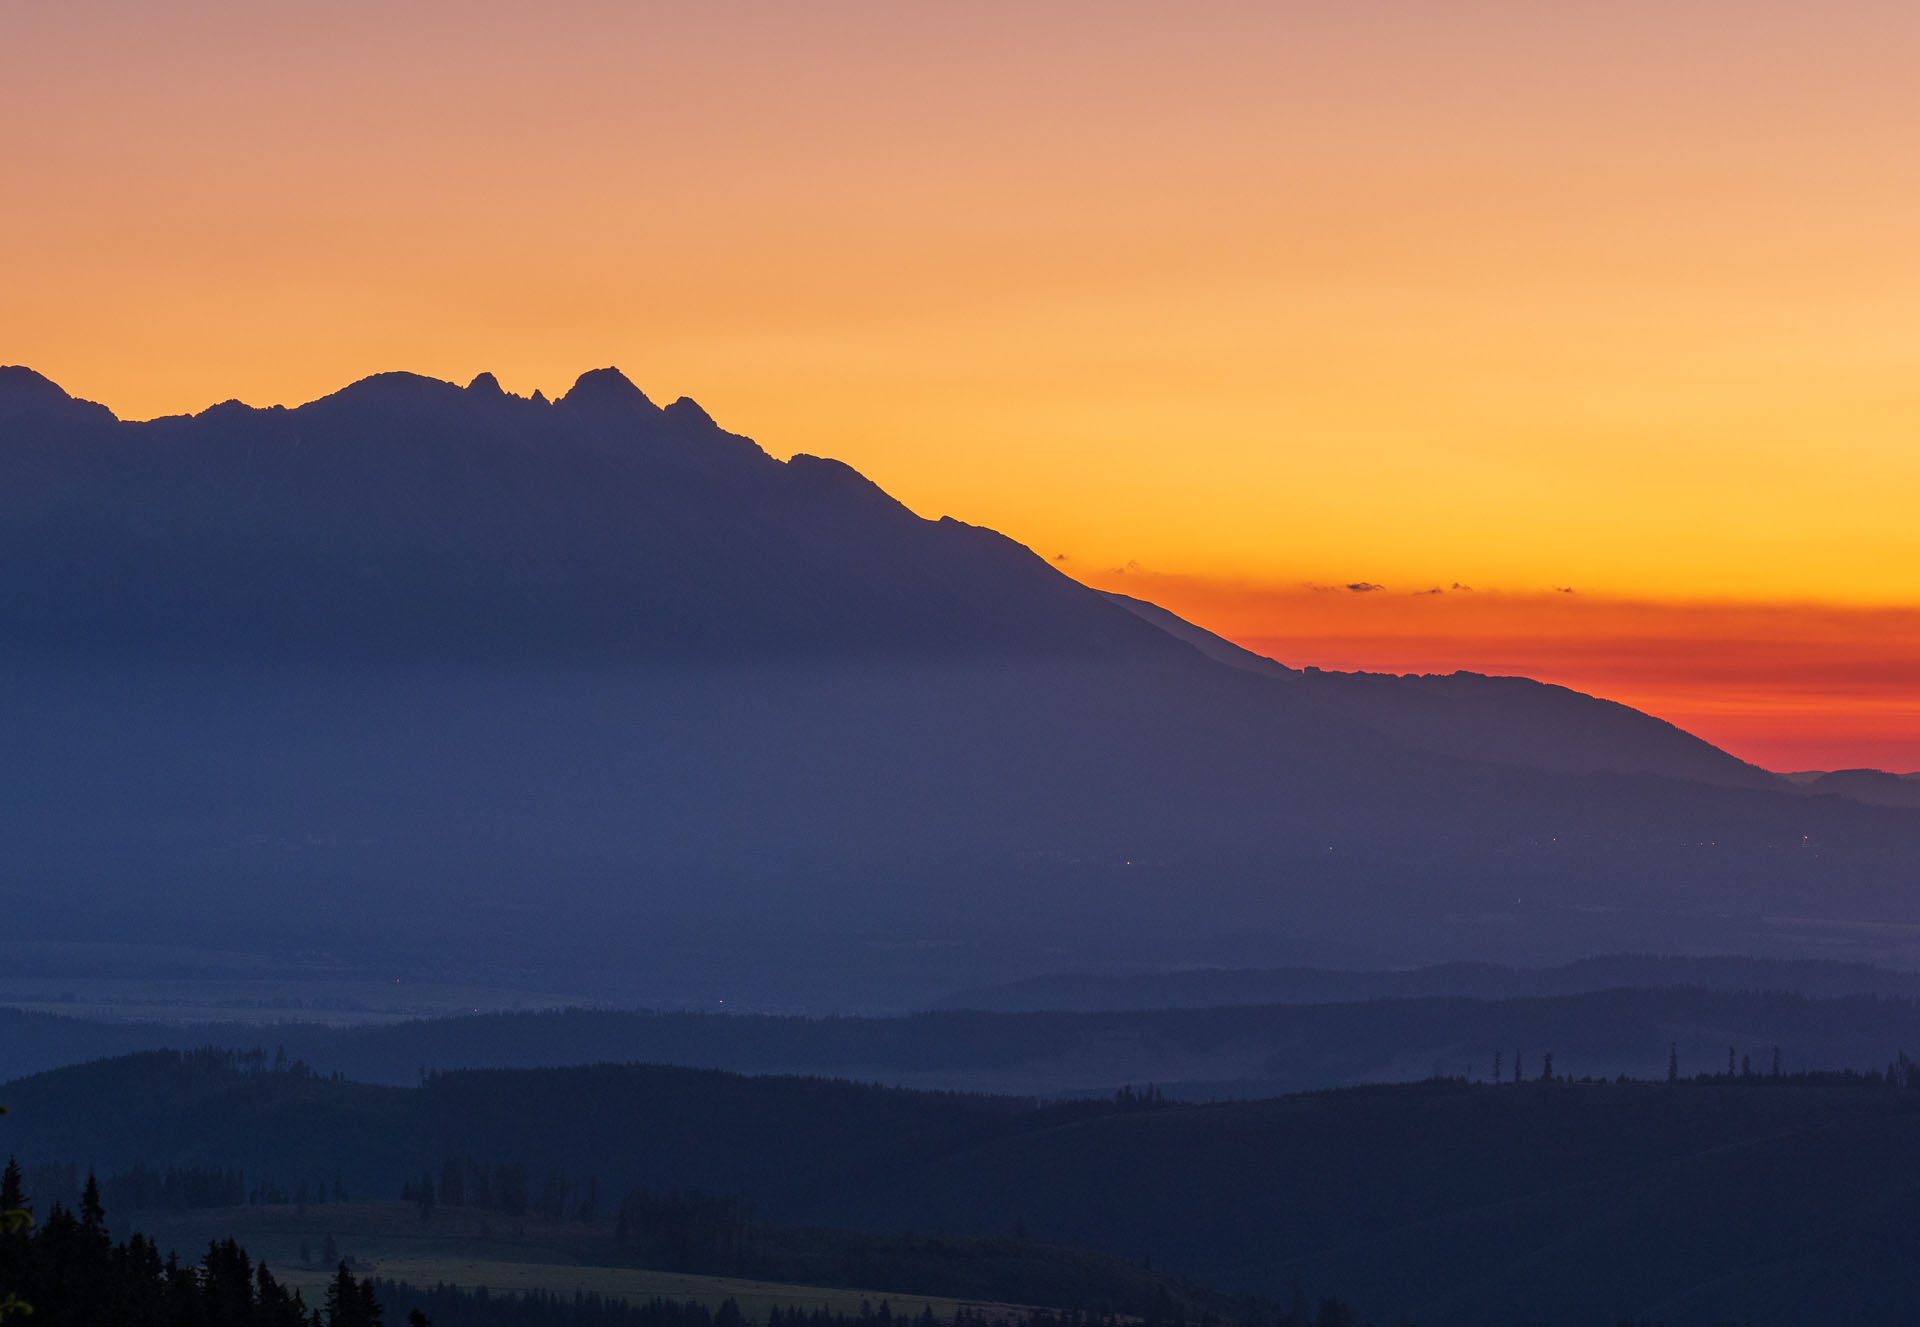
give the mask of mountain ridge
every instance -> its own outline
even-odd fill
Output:
[[[1209,657],[1199,628],[1145,619],[994,530],[916,515],[848,466],[822,458],[777,459],[684,400],[660,408],[623,377],[596,370],[555,402],[410,375],[377,375],[294,409],[223,404],[194,416],[122,423],[14,374],[14,392],[57,408],[0,415],[0,700],[14,757],[0,772],[0,823],[14,854],[0,893],[28,939],[83,935],[279,952],[285,946],[431,948],[465,970],[615,971],[648,955],[706,984],[686,937],[708,934],[765,956],[752,981],[840,982],[790,950],[794,934],[884,937],[893,1007],[967,984],[965,946],[1106,942],[1144,962],[1166,962],[1166,945],[1256,935],[1382,964],[1479,957],[1553,962],[1607,949],[1778,943],[1776,918],[1833,919],[1864,957],[1898,958],[1910,914],[1920,815],[1792,792],[1645,715],[1535,684],[1274,673]]]
[[[1295,669],[1215,635],[1157,605],[1115,592],[1106,596],[1221,663],[1279,679],[1310,692],[1371,728],[1412,746],[1493,761],[1572,773],[1623,772],[1657,773],[1727,786],[1779,790],[1786,786],[1778,776],[1745,762],[1668,722],[1623,704],[1533,679],[1458,671],[1451,674],[1342,673],[1313,667]],[[1567,741],[1569,726],[1584,738],[1579,744]],[[1542,728],[1558,740],[1542,742]]]
[[[1568,690],[1462,674],[1444,679],[1290,670],[1141,600],[1110,594],[1101,597],[1218,662],[1306,685],[1317,691],[1316,702],[1340,710],[1398,742],[1471,758],[1573,772],[1651,772],[1743,787],[1776,787],[1774,778],[1657,719]],[[554,402],[505,393],[492,373],[479,373],[467,387],[404,371],[373,374],[298,407],[249,407],[230,400],[193,415],[129,425],[99,406],[69,416],[75,423],[116,424],[115,433],[161,425],[163,440],[179,446],[182,423],[215,423],[222,432],[266,428],[298,448],[307,420],[322,426],[365,410],[414,422],[449,412],[464,427],[572,421],[604,444],[607,431],[626,431],[625,444],[648,446],[652,460],[669,460],[741,479],[750,472],[780,477],[795,497],[827,496],[859,505],[867,517],[919,524],[920,519],[851,466],[801,453],[782,463],[746,438],[723,431],[699,405],[683,397],[661,408],[616,367],[587,370]],[[29,369],[6,369],[0,381],[0,416],[17,400],[81,406],[51,381]],[[1043,560],[996,533],[943,517],[933,527],[961,539],[1003,549],[1007,559],[1032,559],[1026,571],[1079,587]],[[1544,743],[1529,731],[1551,717],[1563,730]],[[1570,721],[1584,730],[1580,750],[1568,751],[1564,729]],[[194,458],[210,470],[222,458],[205,454]],[[538,559],[522,551],[521,571]]]
[[[1066,642],[1043,618],[1069,618],[1102,648],[1129,634],[1146,651],[1152,641],[1036,558],[1017,568],[995,554],[1002,537],[959,522],[925,522],[839,463],[805,457],[782,463],[684,398],[659,408],[614,369],[587,372],[565,396],[549,404],[409,374],[376,374],[294,409],[225,405],[141,424],[61,415],[80,437],[10,439],[0,463],[15,481],[0,499],[0,537],[18,565],[58,558],[70,568],[64,582],[0,576],[12,644],[61,642],[85,650],[92,632],[114,654],[144,634],[174,648],[432,649],[436,628],[457,657],[501,643],[494,619],[519,619],[519,637],[611,649],[622,657],[693,641],[732,650],[773,643],[767,622],[794,639],[807,635],[809,613],[830,609],[840,647],[949,648],[960,642]],[[962,568],[985,549],[1003,580],[976,594]],[[817,530],[823,500],[860,509],[834,527],[837,550]],[[794,570],[832,573],[810,583]],[[168,510],[192,522],[163,525]]]

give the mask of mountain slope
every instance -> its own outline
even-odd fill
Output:
[[[779,463],[684,399],[660,409],[614,370],[590,372],[554,404],[509,397],[485,376],[467,389],[407,374],[381,374],[295,410],[256,410],[231,402],[192,417],[122,425],[14,369],[0,387],[0,604],[7,647],[110,657],[153,651],[191,659],[507,660],[930,655],[1006,651],[1167,653],[1153,634],[999,535],[951,520],[924,522],[843,464],[804,455]]]
[[[1090,946],[1150,961],[1284,937],[1309,961],[1548,960],[1610,949],[1750,946],[1768,916],[1919,921],[1920,815],[1824,799],[1618,772],[1595,753],[1614,740],[1735,784],[1722,758],[1627,710],[1562,694],[1504,719],[1514,687],[1467,705],[1402,682],[1320,683],[1223,664],[989,530],[917,517],[842,464],[771,457],[685,400],[658,408],[618,373],[602,369],[553,402],[388,373],[291,411],[224,404],[195,416],[125,424],[20,370],[0,375],[0,835],[0,899],[19,938],[124,940],[309,953],[379,971],[542,975],[594,994],[641,970],[679,996],[903,1005],[961,985],[1079,964]],[[852,962],[814,957],[853,936],[867,945]]]
[[[1671,724],[1621,704],[1530,679],[1469,673],[1408,675],[1297,670],[1236,645],[1153,604],[1111,592],[1106,597],[1219,662],[1290,682],[1317,702],[1410,746],[1478,759],[1574,773],[1610,772],[1649,773],[1734,787],[1783,790],[1778,776],[1742,761]]]

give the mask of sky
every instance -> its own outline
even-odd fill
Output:
[[[556,393],[584,369],[615,363],[660,400],[687,394],[776,453],[842,457],[918,510],[999,527],[1088,583],[1140,593],[1287,662],[1411,671],[1519,671],[1642,705],[1771,768],[1920,767],[1920,152],[1919,7],[1904,3],[1215,4],[528,4],[26,3],[8,7],[0,68],[7,165],[0,177],[0,362],[25,363],[129,418],[200,409],[222,399],[295,404],[388,368]]]

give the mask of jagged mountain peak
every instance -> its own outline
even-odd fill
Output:
[[[588,371],[580,375],[573,386],[559,401],[561,407],[577,411],[645,413],[650,414],[658,413],[658,407],[629,379],[617,368],[607,367]]]
[[[1734,786],[1719,754],[1623,709],[1548,688],[1486,680],[1300,675],[1172,630],[1077,583],[1014,540],[956,520],[923,520],[842,464],[803,457],[784,465],[686,405],[656,411],[624,377],[585,374],[561,409],[409,374],[379,375],[292,411],[229,408],[168,420],[83,426],[41,411],[0,425],[0,699],[8,716],[7,823],[14,924],[64,931],[119,916],[124,935],[173,917],[196,945],[250,928],[292,942],[378,914],[409,951],[461,945],[454,922],[513,947],[605,938],[630,962],[629,936],[715,934],[748,918],[785,940],[804,931],[914,938],[1100,931],[1128,947],[1190,935],[1301,935],[1414,956],[1462,934],[1506,947],[1524,927],[1545,948],[1608,926],[1609,947],[1721,942],[1730,918],[1843,916],[1910,923],[1920,824],[1913,811]],[[1624,766],[1608,754],[1625,735],[1666,762]],[[13,374],[14,395],[62,405],[39,380]],[[269,859],[247,846],[257,838],[315,848]]]
[[[591,370],[552,409],[504,392],[490,373],[465,386],[413,373],[379,373],[292,411],[260,411],[232,402],[195,415],[55,438],[29,421],[0,461],[0,607],[12,646],[132,656],[153,648],[194,656],[520,657],[671,658],[733,652],[758,657],[1032,650],[1156,649],[1152,634],[1049,568],[999,560],[914,515],[849,468],[821,460],[784,465],[683,397],[662,411],[615,368]],[[58,404],[69,399],[35,375],[17,393]]]

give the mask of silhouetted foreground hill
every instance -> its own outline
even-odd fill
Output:
[[[1310,1289],[1333,1286],[1376,1320],[1606,1323],[1644,1312],[1675,1321],[1903,1323],[1919,1278],[1908,1237],[1920,1208],[1920,1091],[1877,1080],[1826,1083],[1765,1077],[1630,1084],[1537,1081],[1489,1087],[1442,1082],[1191,1108],[1130,1101],[1035,1109],[1015,1101],[909,1093],[832,1083],[638,1067],[443,1074],[416,1088],[377,1088],[211,1058],[158,1055],[88,1065],[7,1085],[23,1157],[123,1168],[137,1161],[239,1166],[260,1177],[338,1174],[361,1193],[464,1155],[597,1180],[605,1193],[633,1183],[750,1194],[768,1220],[883,1230],[1009,1232],[1084,1244],[1233,1289],[1284,1295],[1297,1277]]]
[[[106,1054],[187,1044],[276,1049],[324,1070],[371,1082],[411,1085],[424,1070],[555,1067],[600,1062],[647,1062],[755,1073],[819,1074],[905,1086],[1045,1096],[1105,1095],[1125,1085],[1157,1084],[1172,1097],[1205,1100],[1447,1075],[1490,1078],[1496,1051],[1511,1074],[1516,1053],[1537,1068],[1543,1053],[1554,1053],[1562,1072],[1604,1077],[1663,1075],[1674,1046],[1688,1072],[1725,1065],[1728,1048],[1768,1066],[1777,1047],[1788,1070],[1874,1068],[1902,1047],[1920,1048],[1920,1002],[1864,995],[1816,1000],[1793,995],[1669,988],[1491,1000],[1432,997],[1346,1003],[1082,1013],[933,1013],[901,1018],[816,1018],[579,1010],[474,1016],[335,1030],[309,1024],[176,1027],[78,1022],[40,1014],[0,1011],[0,1073],[24,1073]]]
[[[1899,953],[1919,915],[1920,813],[1738,786],[1768,779],[1652,719],[1569,693],[1486,679],[1307,678],[1223,662],[988,530],[913,514],[842,464],[803,456],[781,463],[683,400],[661,409],[611,369],[587,374],[558,402],[388,373],[291,411],[224,404],[194,416],[125,424],[19,369],[0,372],[0,701],[11,757],[0,768],[0,829],[10,848],[0,899],[16,935],[323,953],[398,972],[562,974],[580,990],[632,998],[636,972],[655,996],[898,1006],[1035,966],[1000,960],[1008,946],[1098,946],[1151,963],[1231,937],[1285,937],[1304,953],[1393,961],[1497,955],[1535,961],[1627,947],[1793,949],[1840,939],[1861,953]],[[809,961],[810,947],[858,935],[876,940],[869,968]],[[715,953],[753,955],[714,990]]]

